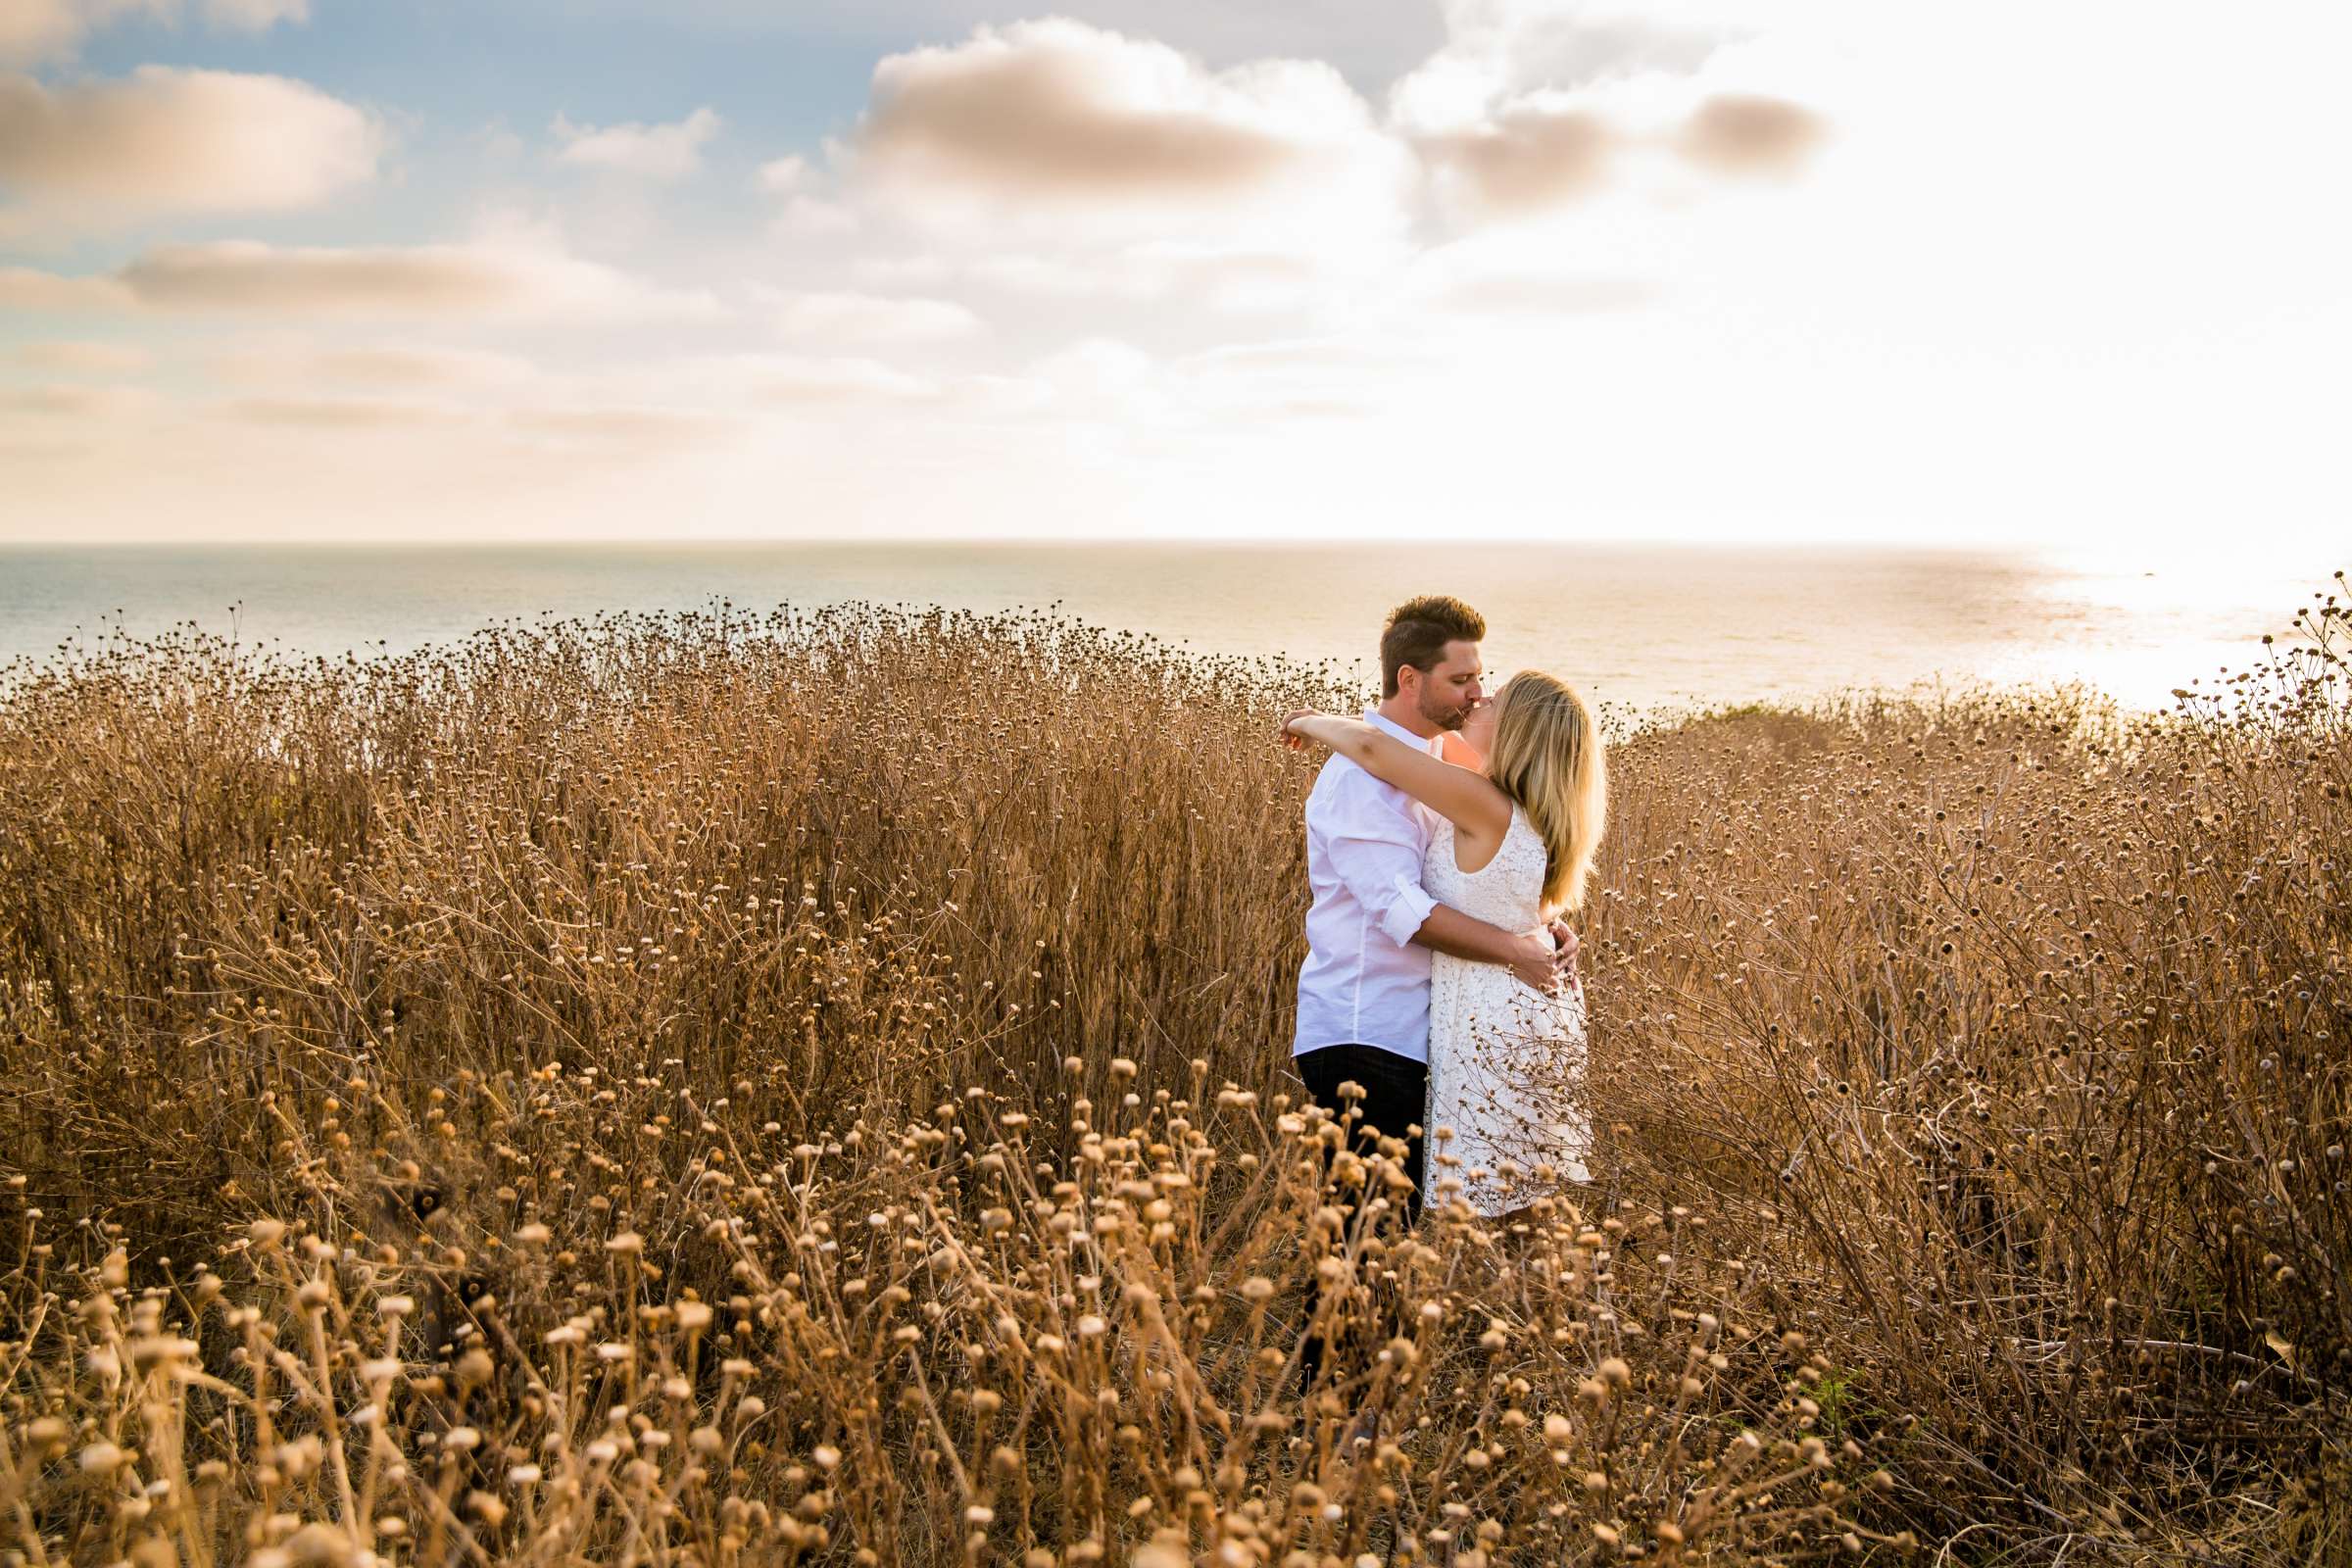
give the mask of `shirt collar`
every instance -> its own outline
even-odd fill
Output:
[[[1390,735],[1431,756],[1442,756],[1443,736],[1424,738],[1387,718],[1376,710],[1366,710],[1364,716],[1366,720]]]

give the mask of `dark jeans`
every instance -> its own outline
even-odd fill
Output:
[[[1414,1188],[1399,1203],[1404,1224],[1411,1225],[1420,1214],[1420,1191],[1424,1167],[1424,1138],[1416,1132],[1426,1115],[1427,1065],[1372,1045],[1343,1044],[1321,1048],[1297,1056],[1293,1064],[1312,1100],[1335,1116],[1346,1116],[1350,1103],[1340,1095],[1340,1085],[1350,1081],[1362,1087],[1362,1097],[1352,1102],[1358,1118],[1350,1130],[1350,1147],[1368,1156],[1375,1152],[1380,1135],[1404,1139],[1408,1147],[1401,1169]]]
[[[1418,1132],[1426,1113],[1427,1065],[1377,1047],[1343,1043],[1297,1055],[1293,1063],[1313,1102],[1336,1116],[1347,1116],[1352,1102],[1341,1096],[1340,1085],[1352,1082],[1364,1092],[1352,1103],[1356,1118],[1349,1129],[1349,1146],[1366,1157],[1376,1152],[1380,1135],[1403,1139],[1408,1149],[1400,1169],[1413,1185],[1409,1194],[1397,1195],[1400,1221],[1408,1228],[1419,1218],[1425,1144]],[[1371,1320],[1356,1319],[1342,1336],[1345,1355],[1367,1362],[1376,1346],[1400,1330],[1395,1302],[1382,1292]],[[1326,1348],[1320,1335],[1309,1332],[1299,1348],[1302,1387],[1311,1390],[1320,1375]]]

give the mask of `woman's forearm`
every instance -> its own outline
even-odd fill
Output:
[[[1331,714],[1317,713],[1294,721],[1290,727],[1293,731],[1321,746],[1360,761],[1369,747],[1369,739],[1380,732],[1361,720]]]

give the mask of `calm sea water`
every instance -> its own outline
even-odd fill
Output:
[[[2135,706],[2163,706],[2172,687],[2252,661],[2263,632],[2278,632],[2338,562],[2294,560],[2088,563],[2056,557],[1833,548],[1446,543],[1363,548],[985,544],[401,548],[0,548],[0,661],[52,658],[60,644],[92,642],[117,624],[137,636],[182,621],[304,655],[444,643],[498,619],[701,607],[721,596],[743,607],[865,601],[990,610],[1055,605],[1074,617],[1228,653],[1350,661],[1368,674],[1381,616],[1396,601],[1425,590],[1459,593],[1488,616],[1491,668],[1545,667],[1577,682],[1597,699],[1637,706],[1797,698],[1858,688],[1900,689],[1923,683],[2087,681]]]

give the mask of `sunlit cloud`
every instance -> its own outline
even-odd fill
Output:
[[[1474,271],[1455,277],[1432,296],[1431,303],[1446,309],[1495,316],[1507,323],[1635,310],[1658,302],[1665,290],[1655,279],[1564,270]]]
[[[160,400],[147,388],[129,385],[91,385],[72,383],[53,383],[26,387],[0,387],[0,413],[25,415],[48,418],[106,419],[146,413],[157,406]]]
[[[0,271],[0,310],[224,312],[280,317],[531,318],[573,317],[687,320],[719,317],[722,308],[709,291],[665,289],[603,265],[554,252],[480,244],[397,247],[278,247],[245,240],[155,247],[104,277],[66,277],[22,268]]]
[[[165,310],[256,312],[288,315],[419,316],[585,315],[689,317],[714,315],[716,306],[708,293],[662,290],[608,267],[558,254],[504,250],[475,244],[401,247],[276,247],[249,242],[222,243],[159,247],[135,259],[119,274],[141,303]]]
[[[54,316],[111,315],[135,309],[137,301],[133,291],[117,277],[100,275],[64,275],[26,267],[0,267],[0,312]]]
[[[938,397],[943,389],[936,379],[908,372],[872,358],[847,356],[741,355],[705,358],[679,367],[672,377],[760,406],[801,409],[883,402],[922,401]]]
[[[507,427],[524,434],[608,453],[617,449],[639,454],[689,450],[733,438],[741,433],[740,416],[725,411],[688,410],[644,406],[538,408],[515,411],[507,416]]]
[[[213,352],[203,362],[211,374],[225,382],[277,387],[357,386],[453,389],[513,387],[528,383],[540,374],[534,364],[516,355],[458,346],[379,342],[337,344],[304,341],[244,342]]]
[[[2015,515],[2252,512],[2336,502],[2325,398],[2249,399],[2244,388],[2313,385],[2352,347],[2342,216],[2311,195],[2352,128],[2326,76],[2352,23],[2268,21],[2202,36],[2003,0],[1962,34],[1862,0],[1445,0],[1408,18],[1401,6],[1153,9],[1137,0],[1082,0],[1078,18],[1025,21],[976,0],[877,0],[888,48],[846,59],[841,35],[789,64],[844,73],[819,108],[758,74],[709,74],[706,106],[650,123],[628,74],[581,71],[594,20],[545,61],[518,50],[514,97],[448,114],[420,80],[448,37],[354,75],[342,49],[400,41],[389,14],[315,5],[299,55],[317,83],[169,68],[125,74],[124,53],[302,20],[298,4],[1,2],[0,46],[37,64],[0,86],[0,446],[10,455],[0,527],[39,532],[373,530],[647,531],[656,516],[695,531],[1409,531],[1439,516],[1493,530],[1844,531],[1966,537]],[[2233,77],[2273,83],[2201,120],[2177,114],[2177,86],[2217,51]],[[794,23],[773,9],[729,47],[795,48]],[[1950,430],[1987,455],[1954,475]]]
[[[1677,148],[1692,162],[1722,173],[1786,175],[1796,172],[1827,133],[1822,116],[1799,104],[1762,95],[1726,93],[1708,98],[1695,109],[1678,134]]]
[[[703,106],[678,122],[650,124],[631,122],[602,127],[573,124],[559,114],[553,131],[564,144],[558,156],[562,163],[609,170],[659,179],[681,179],[701,169],[703,147],[718,134],[722,123],[716,111]]]
[[[1171,223],[1235,244],[1248,235],[1295,248],[1342,243],[1399,224],[1409,164],[1366,104],[1334,69],[1319,62],[1262,61],[1215,72],[1162,44],[1058,19],[981,28],[966,42],[889,56],[874,71],[868,111],[846,143],[847,176],[854,192],[894,202],[901,213],[1007,236],[1026,231],[1063,241],[1164,233]]]
[[[1370,375],[1424,370],[1430,366],[1427,351],[1407,348],[1394,342],[1336,336],[1271,339],[1226,344],[1187,356],[1178,364],[1186,369],[1218,371],[1248,375],[1328,374],[1362,377]]]
[[[256,397],[232,400],[220,411],[238,421],[270,426],[284,426],[332,431],[375,431],[449,427],[474,418],[476,412],[464,405],[411,400],[352,397]]]
[[[1509,212],[1543,208],[1589,193],[1602,184],[1618,135],[1611,126],[1592,110],[1525,103],[1513,105],[1476,124],[1422,137],[1417,143],[1437,177],[1482,210]]]
[[[973,337],[985,331],[985,322],[970,309],[954,301],[916,296],[885,296],[853,292],[797,292],[761,287],[752,296],[768,311],[779,331],[790,337],[888,343],[934,342]]]
[[[1269,310],[1302,305],[1325,283],[1359,261],[1381,264],[1390,259],[1385,251],[1354,259],[1345,254],[1320,257],[1279,248],[1184,242],[1147,242],[1087,251],[980,253],[952,270],[961,278],[1042,300],[1134,302],[1174,299],[1214,311]]]
[[[373,177],[385,137],[370,116],[306,84],[281,77],[146,66],[126,76],[51,86],[24,74],[0,74],[0,239],[107,227],[176,215],[283,211],[314,206]]]
[[[1390,95],[1391,123],[1423,154],[1442,208],[1458,220],[1537,215],[1592,197],[1635,174],[1646,158],[1730,175],[1795,174],[1827,136],[1828,121],[1821,111],[1784,96],[1722,87],[1714,74],[1740,54],[1753,22],[1722,9],[1670,3],[1637,9],[1606,3],[1562,4],[1555,0],[1450,0],[1448,46],[1394,85]]]
[[[832,180],[804,156],[794,154],[768,160],[760,166],[753,176],[754,187],[767,196],[783,198],[769,231],[783,239],[820,238],[851,233],[859,226],[858,213],[842,199]]]
[[[134,12],[165,13],[173,8],[161,0],[148,0],[144,3],[118,3],[114,0],[13,0],[0,7],[0,63],[29,63],[72,53],[89,31],[120,15]]]
[[[74,375],[114,375],[132,374],[151,368],[156,356],[140,345],[117,342],[81,340],[48,340],[23,343],[8,352],[7,358],[17,364],[35,370]]]
[[[755,174],[755,181],[760,188],[771,194],[785,195],[798,193],[808,189],[816,176],[808,160],[798,154],[792,154],[766,161],[760,166]]]
[[[1335,77],[1271,69],[1225,78],[1207,73],[1169,48],[1067,22],[1048,21],[981,30],[969,43],[892,56],[875,69],[871,109],[858,135],[858,150],[873,169],[895,174],[1029,195],[1132,198],[1155,193],[1221,194],[1264,182],[1303,155],[1306,136],[1329,128],[1315,123],[1316,111],[1354,119],[1354,96]],[[1301,86],[1316,103],[1296,104]]]
[[[310,0],[204,0],[204,14],[214,25],[261,32],[279,23],[304,23],[310,20]]]
[[[0,64],[26,64],[73,56],[89,35],[128,17],[170,22],[178,21],[186,9],[179,0],[9,0],[0,6]],[[205,0],[196,9],[206,24],[221,30],[264,31],[281,22],[300,23],[309,20],[309,0]]]

